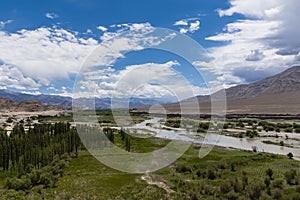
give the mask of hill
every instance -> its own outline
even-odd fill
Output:
[[[227,107],[227,113],[230,114],[300,114],[300,66],[296,66],[288,69],[281,73],[250,84],[240,85],[226,89]],[[211,111],[210,96],[198,96],[182,101],[180,105],[188,108],[189,112],[188,114],[197,114],[193,108],[197,100],[202,114],[210,114]],[[173,104],[165,104],[164,106],[168,113],[172,114],[181,113],[179,103],[175,103]],[[137,111],[147,112],[150,107],[137,107]]]
[[[44,105],[37,101],[29,100],[18,102],[13,101],[2,98],[0,98],[0,111],[3,112],[36,112],[52,110],[61,110],[61,108],[57,106],[49,105]]]
[[[57,106],[61,107],[65,109],[71,109],[72,107],[72,98],[70,97],[61,96],[57,95],[44,95],[46,94],[36,95],[27,94],[5,90],[0,90],[0,98],[2,98],[10,100],[17,102],[27,101],[29,100],[41,102],[44,105],[50,105]],[[131,98],[129,104],[131,106],[143,106],[156,104],[167,103],[171,103],[169,102],[160,100],[160,99],[137,98],[136,98]],[[109,98],[96,98],[95,101],[95,105],[96,109],[110,109],[111,107],[111,99]],[[81,97],[80,101],[85,101],[86,99]],[[120,98],[119,101],[125,103]]]

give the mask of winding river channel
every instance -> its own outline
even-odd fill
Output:
[[[286,155],[290,152],[294,154],[294,159],[300,160],[300,141],[289,139],[287,143],[293,143],[293,147],[285,147],[277,145],[264,143],[263,141],[278,141],[278,139],[270,137],[244,138],[238,138],[230,136],[214,134],[207,134],[205,133],[201,134],[197,134],[198,137],[196,139],[194,138],[195,134],[194,134],[183,129],[173,130],[168,130],[160,128],[160,122],[161,118],[151,118],[153,119],[146,120],[141,123],[126,128],[131,129],[138,129],[147,130],[150,132],[155,133],[155,137],[173,140],[180,140],[193,143],[194,144],[201,144],[205,143],[206,144],[243,150],[247,150],[252,151],[254,146],[255,146],[258,152],[265,152],[275,154]],[[151,124],[151,126],[148,125]]]

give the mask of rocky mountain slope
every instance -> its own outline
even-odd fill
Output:
[[[2,98],[0,98],[0,112],[38,112],[52,110],[61,110],[61,108],[57,106],[49,105],[44,105],[37,101],[29,100],[18,102],[13,101]]]
[[[300,90],[300,66],[297,66],[290,68],[283,72],[274,76],[267,78],[257,82],[245,85],[241,85],[230,88],[226,90],[226,95],[228,99],[243,98],[251,98],[262,95],[272,95],[293,92],[299,92]]]
[[[281,73],[250,84],[241,85],[226,89],[227,105],[227,113],[230,114],[300,114],[300,66],[296,66],[288,69]],[[210,96],[198,96],[193,98],[187,99],[180,103],[166,104],[164,106],[168,113],[181,113],[180,106],[186,108],[192,114],[198,114],[193,107],[197,100],[202,114],[210,114],[211,110]],[[138,107],[137,111],[147,112],[150,107]]]

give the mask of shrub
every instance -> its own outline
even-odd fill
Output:
[[[278,189],[275,189],[273,192],[273,196],[272,194],[273,199],[281,199],[283,195],[283,194],[282,190]]]
[[[231,163],[231,171],[234,171],[232,172],[236,171],[235,167],[235,163]]]
[[[300,133],[300,128],[297,128],[295,129],[294,130],[295,133]]]
[[[208,168],[207,171],[207,178],[211,180],[214,180],[217,176],[215,171],[216,170],[212,168]]]
[[[270,168],[269,167],[266,171],[267,176],[272,180],[273,178],[273,170]]]
[[[231,185],[227,182],[223,182],[220,187],[220,191],[224,194],[226,194],[231,191]]]
[[[237,200],[239,197],[239,195],[233,191],[229,192],[227,195],[227,199],[230,200]]]
[[[247,196],[251,199],[259,199],[264,188],[263,187],[260,183],[258,183],[254,184],[256,183],[249,185],[246,190]]]
[[[293,158],[293,155],[290,151],[287,155],[288,158],[291,159]]]
[[[293,128],[287,128],[286,127],[285,132],[289,133],[293,133]]]
[[[296,185],[297,183],[296,177],[297,173],[296,170],[290,170],[286,172],[285,171],[285,175],[284,173],[286,180],[286,182],[290,185]]]
[[[190,168],[185,166],[186,165],[181,165],[177,167],[176,170],[177,171],[181,173],[184,173],[191,172],[191,169]]]
[[[272,185],[274,189],[275,188],[283,189],[283,187],[284,181],[281,179],[277,179],[275,180],[274,180]]]
[[[271,182],[270,179],[271,178],[265,178],[265,181],[264,182],[267,187],[269,187]]]

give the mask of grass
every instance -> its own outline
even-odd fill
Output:
[[[43,196],[47,199],[61,198],[67,196],[77,199],[179,199],[190,199],[194,195],[199,199],[226,199],[228,194],[220,193],[220,187],[225,183],[230,183],[236,179],[242,185],[242,177],[246,176],[248,180],[248,184],[245,189],[236,194],[240,196],[246,196],[250,186],[259,183],[263,184],[266,177],[266,169],[271,168],[274,172],[272,183],[278,179],[284,180],[284,173],[291,169],[299,169],[300,162],[289,159],[284,156],[280,156],[262,153],[256,153],[244,151],[230,150],[219,148],[215,148],[205,157],[201,159],[198,156],[199,146],[191,146],[183,156],[170,166],[151,174],[159,180],[163,180],[175,193],[168,194],[165,190],[154,185],[148,185],[145,181],[141,180],[141,174],[129,174],[117,171],[102,164],[86,151],[80,152],[79,157],[71,160],[69,167],[65,170],[65,174],[57,183],[55,188],[48,188],[43,191]],[[167,142],[147,139],[142,142],[137,140],[132,143],[135,148],[144,147],[139,149],[140,152],[149,151],[163,145]],[[295,186],[284,183],[283,192],[284,199],[290,199],[290,197],[297,194]],[[215,179],[210,179],[204,176],[210,168],[216,175]],[[270,190],[275,190],[272,186]],[[230,191],[233,190],[230,186]],[[154,144],[153,148],[151,144]]]
[[[192,145],[183,156],[169,166],[151,174],[154,181],[163,182],[175,193],[169,193],[156,185],[150,185],[145,181],[141,179],[142,174],[129,174],[112,169],[101,163],[86,151],[79,152],[78,158],[73,158],[64,172],[64,176],[59,179],[54,188],[44,188],[39,194],[37,187],[27,192],[26,198],[22,192],[23,198],[39,199],[43,198],[48,199],[101,199],[127,199],[134,200],[147,199],[151,200],[156,199],[236,199],[256,199],[254,193],[259,193],[261,199],[275,199],[275,194],[281,197],[276,199],[299,199],[300,192],[300,188],[297,184],[293,185],[288,184],[286,180],[285,174],[291,170],[295,170],[299,171],[300,162],[289,159],[285,156],[274,155],[263,153],[256,153],[248,151],[231,150],[223,148],[214,148],[205,158],[198,158],[200,146]],[[164,146],[170,141],[156,138],[137,138],[131,137],[131,151],[139,153],[151,152]],[[110,111],[96,111],[100,121],[105,121],[111,123],[115,123]],[[273,173],[272,180],[270,180],[270,186],[265,185],[265,181],[268,177],[266,173],[266,169],[272,169]],[[124,148],[124,143],[121,139],[120,135],[115,135],[115,142],[117,146]],[[0,185],[4,188],[6,174],[0,171]],[[136,123],[143,120],[147,117],[134,114],[133,118]],[[300,175],[299,172],[295,178],[295,183],[300,181]],[[281,180],[282,182],[282,188],[276,188]]]

